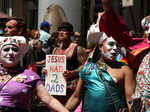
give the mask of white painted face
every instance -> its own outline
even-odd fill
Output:
[[[111,61],[114,61],[116,58],[118,54],[118,49],[117,42],[111,37],[109,38],[108,38],[105,40],[104,41],[102,45],[102,46],[101,50],[104,57],[105,58]]]
[[[17,46],[13,45],[6,45],[1,49],[0,54],[0,59],[1,63],[5,66],[3,67],[12,67],[17,65],[20,61],[20,56],[21,56],[19,52],[19,48]]]

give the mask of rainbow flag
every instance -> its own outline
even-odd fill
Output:
[[[124,63],[126,65],[128,65],[127,59],[120,54],[119,53],[116,59],[116,61]]]

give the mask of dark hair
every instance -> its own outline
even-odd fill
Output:
[[[16,26],[18,29],[23,28],[23,30],[26,30],[27,26],[25,22],[22,18],[16,17],[12,17],[8,18],[7,22],[11,20],[16,20],[17,22],[17,26]]]
[[[58,31],[60,31],[62,29],[66,29],[71,32],[75,32],[73,30],[73,25],[71,23],[67,22],[65,22],[61,23],[58,27]]]
[[[16,17],[11,17],[7,19],[7,22],[11,20],[16,20],[17,21],[17,25],[16,26],[18,30],[22,29],[22,34],[21,35],[27,38],[27,34],[28,36],[27,31],[27,26],[25,22],[22,18]]]
[[[56,44],[56,38],[54,37],[50,37],[47,42],[47,45],[50,47]]]
[[[95,49],[93,55],[92,60],[95,64],[99,59],[99,58],[101,55],[101,53],[99,49],[99,48],[98,44]]]

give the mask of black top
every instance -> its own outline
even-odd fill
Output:
[[[77,54],[77,47],[78,47],[77,45],[74,49],[72,57],[69,59],[67,59],[67,70],[74,70],[78,68],[79,66],[79,62],[77,58],[78,57]]]

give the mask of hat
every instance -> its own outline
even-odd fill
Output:
[[[93,44],[102,44],[103,41],[107,38],[108,38],[106,34],[104,32],[100,32],[99,29],[99,25],[97,24],[92,24],[89,29],[87,35],[87,41],[92,43]]]
[[[112,38],[113,37],[108,37],[103,31],[102,34],[99,39],[99,44],[102,44],[104,41],[105,40],[108,38]]]
[[[47,21],[43,21],[40,25],[40,27],[51,27],[52,25],[53,24],[49,24]]]
[[[0,39],[0,52],[2,48],[6,45],[14,45],[18,47],[19,48],[19,52],[24,56],[25,54],[28,50],[28,45],[26,40],[23,36],[19,36],[5,37],[1,36]]]

